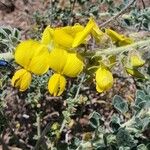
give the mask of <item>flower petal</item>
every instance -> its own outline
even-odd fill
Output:
[[[120,34],[110,29],[105,29],[106,34],[111,38],[114,43],[116,43],[117,46],[122,46],[130,44],[134,42],[131,38],[127,37],[122,34]]]
[[[19,90],[22,91],[24,91],[28,89],[30,85],[32,78],[31,73],[30,72],[26,72],[22,77],[21,79],[20,88]]]
[[[24,69],[19,69],[21,70],[16,71],[13,77],[12,78],[11,82],[12,86],[16,87],[16,83],[20,81],[20,79],[26,72],[26,70]],[[18,85],[18,84],[17,83],[17,85]]]
[[[83,69],[84,64],[82,59],[81,56],[80,56],[76,53],[69,53],[66,64],[65,65],[63,69],[62,74],[63,74],[69,77],[75,77],[79,74],[80,74]]]
[[[29,64],[30,64],[30,62],[34,55],[36,55],[37,51],[38,53],[37,49],[38,49],[40,44],[37,42],[33,40],[26,40],[28,41],[24,41],[19,44],[16,48],[15,53],[15,60],[18,64],[22,66],[26,69],[27,69]]]
[[[12,86],[19,88],[20,91],[25,91],[29,86],[31,82],[31,77],[32,79],[31,74],[31,73],[24,69],[21,69],[17,71],[16,72],[13,77],[11,81]]]
[[[54,30],[49,26],[47,26],[44,31],[42,35],[42,38],[41,43],[47,45],[51,44],[51,43],[53,40],[53,36]]]
[[[104,35],[104,34],[100,29],[94,20],[93,18],[94,25],[92,29],[92,34],[96,41],[96,42],[100,42],[102,38]]]
[[[58,74],[55,73],[55,74],[51,76],[48,83],[48,87],[50,94],[54,95],[55,96],[60,96],[63,92],[65,89],[66,84],[66,80],[62,75]]]
[[[66,63],[68,56],[68,52],[66,50],[62,49],[53,49],[50,54],[49,57],[49,67],[58,73],[61,73]]]
[[[38,49],[38,54],[32,58],[32,59],[28,68],[28,70],[29,70],[34,73],[34,74],[41,75],[47,72],[49,68],[49,54],[48,50],[44,45],[40,45]]]
[[[77,33],[74,39],[72,46],[74,48],[78,46],[82,43],[84,42],[87,37],[91,32],[93,27],[94,27],[94,22],[92,18],[90,18],[90,19],[83,31]]]
[[[70,48],[71,48],[73,41],[73,37],[65,32],[62,28],[58,28],[54,30],[54,40],[55,46],[57,44],[63,47]]]
[[[96,88],[98,92],[102,92],[107,90],[111,88],[113,84],[113,77],[111,72],[106,68],[101,66],[96,72]]]

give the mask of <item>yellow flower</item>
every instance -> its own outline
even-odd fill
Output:
[[[16,71],[13,77],[11,82],[12,84],[12,86],[19,88],[20,91],[25,91],[29,86],[31,82],[32,76],[31,78],[31,73],[24,69],[19,69],[21,70]]]
[[[37,75],[41,75],[47,72],[49,68],[48,57],[49,59],[49,52],[47,48],[42,44],[39,43],[39,42],[31,40],[21,42],[16,48],[15,53],[15,61],[24,68],[22,71],[22,69],[16,72],[13,77],[12,80],[12,85],[15,87],[19,87],[20,91],[23,91],[27,89],[28,88],[31,81],[31,73],[33,73]]]
[[[72,49],[72,44],[75,37],[77,33],[83,31],[84,29],[84,27],[83,26],[79,24],[75,24],[74,26],[70,26],[55,28],[51,28],[50,26],[46,27],[43,33],[42,39],[41,42],[49,47],[50,50],[57,47],[61,47],[66,49],[66,47],[68,51],[71,47]]]
[[[15,51],[15,61],[25,69],[29,71],[38,75],[41,75],[47,72],[49,68],[48,60],[49,56],[49,53],[47,48],[43,45],[36,41],[31,40],[27,40],[20,43],[17,47]]]
[[[96,23],[93,18],[90,18],[85,28],[84,26],[83,26],[79,24],[75,24],[74,26],[69,26],[56,28],[52,28],[49,26],[44,30],[41,42],[46,45],[48,45],[49,49],[60,47],[64,49],[69,50],[73,48],[77,47],[81,44],[86,42],[88,38],[87,38],[91,33],[98,42],[104,33],[101,31]]]
[[[60,49],[56,48],[58,49],[53,49],[50,54],[49,60],[49,64],[50,68],[56,72],[52,77],[51,76],[49,82],[48,86],[49,92],[53,95],[57,96],[61,95],[64,90],[65,90],[66,80],[64,76],[73,77],[75,77],[79,75],[83,69],[84,64],[82,58],[77,53],[73,52],[67,52],[67,51],[63,49]]]
[[[102,66],[96,71],[96,88],[98,92],[103,92],[110,89],[112,87],[113,83],[113,77],[111,72],[106,68]]]
[[[56,73],[52,75],[49,80],[48,84],[48,88],[50,93],[55,96],[60,96],[63,92],[65,89],[66,84],[66,80],[65,77],[60,74],[59,74]]]
[[[145,62],[138,53],[134,53],[130,55],[130,63],[132,67],[139,67],[143,66]]]
[[[108,35],[117,46],[122,46],[130,44],[134,42],[131,38],[125,36],[114,31],[110,29],[105,29],[106,34]]]

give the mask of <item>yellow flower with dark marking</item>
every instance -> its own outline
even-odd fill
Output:
[[[33,73],[37,75],[41,75],[47,72],[49,68],[48,60],[49,56],[49,52],[47,48],[42,44],[39,43],[39,42],[32,40],[22,41],[16,48],[15,51],[15,60],[18,64],[24,68],[17,71],[16,72],[13,77],[12,80],[12,85],[15,87],[19,88],[20,91],[24,91],[29,87],[31,80],[31,73]]]
[[[48,85],[49,92],[53,95],[58,96],[62,94],[62,93],[65,89],[66,81],[65,76],[70,77],[76,77],[80,74],[83,69],[84,64],[82,58],[77,53],[73,52],[67,52],[67,51],[63,49],[60,49],[56,48],[58,49],[53,49],[50,54],[49,59],[49,65],[51,69],[55,71],[54,75],[50,77]]]
[[[100,93],[110,89],[112,87],[113,83],[113,78],[112,74],[106,67],[102,66],[100,67],[99,68],[96,72],[96,88],[99,93],[100,91]]]

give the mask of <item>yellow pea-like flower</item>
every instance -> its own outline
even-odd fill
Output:
[[[132,55],[131,53],[130,59],[130,63],[132,67],[140,67],[144,65],[145,63],[145,62],[138,53],[136,54],[137,53],[133,53]]]
[[[105,29],[106,34],[108,35],[117,46],[122,46],[130,44],[134,42],[133,39],[130,38],[125,36],[122,34],[117,33],[117,32],[110,29]]]
[[[19,88],[19,91],[25,91],[29,86],[31,82],[32,76],[31,78],[31,73],[24,69],[19,69],[21,70],[16,71],[13,77],[11,82],[12,86],[17,87],[15,88]]]
[[[47,48],[43,45],[36,41],[32,40],[28,40],[20,43],[17,47],[15,51],[15,61],[25,69],[29,71],[38,75],[41,75],[48,71],[49,67],[48,60],[49,62],[49,52]]]
[[[55,96],[58,96],[62,94],[65,89],[66,79],[65,80],[64,76],[72,77],[76,77],[80,74],[83,69],[84,65],[82,58],[76,52],[72,52],[72,53],[67,51],[63,49],[53,49],[50,54],[49,60],[49,64],[50,68],[56,72],[50,79],[48,84],[48,88],[50,93]]]
[[[29,86],[31,82],[31,73],[33,73],[37,75],[41,75],[47,72],[49,68],[49,62],[48,64],[49,58],[49,52],[46,46],[42,44],[39,42],[32,40],[22,41],[16,48],[15,51],[15,61],[24,68],[17,71],[16,72],[13,77],[12,80],[12,86],[19,88],[20,91],[25,91]]]
[[[48,85],[48,89],[50,93],[51,94],[55,96],[60,96],[63,92],[65,89],[66,84],[66,80],[65,77],[60,74],[56,73],[52,75],[49,80]]]
[[[96,88],[99,93],[100,91],[100,93],[110,89],[113,85],[113,76],[111,72],[106,68],[102,66],[96,71]]]

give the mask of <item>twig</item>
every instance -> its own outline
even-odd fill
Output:
[[[138,28],[138,33],[141,29],[142,25],[144,18],[145,17],[143,17]],[[141,0],[143,7],[144,10],[146,8],[144,0]]]
[[[127,6],[124,6],[126,7],[119,12],[119,13],[112,17],[108,20],[102,24],[101,23],[100,27],[104,27],[113,21],[115,21],[115,19],[119,17],[121,15],[125,13],[136,0],[132,0]]]
[[[0,142],[2,145],[2,149],[5,150],[11,150],[9,148],[5,143],[1,137],[0,138]]]
[[[75,7],[76,0],[74,0],[72,5],[70,15],[70,19],[69,24],[71,25],[73,23],[74,17],[71,16],[73,16],[73,12]]]
[[[83,82],[85,77],[85,75],[84,73],[82,77],[79,85],[75,96],[74,99],[74,100],[77,99],[78,96]],[[66,122],[65,117],[63,121],[60,129],[59,132],[61,134],[66,124]]]
[[[40,114],[36,114],[37,126],[37,132],[38,140],[41,136],[41,129],[40,118]]]
[[[144,10],[146,8],[144,0],[141,0]]]
[[[48,123],[44,129],[41,135],[41,136],[36,143],[36,144],[33,150],[39,150],[40,146],[40,145],[42,142],[44,138],[44,137],[50,129],[52,123]]]

